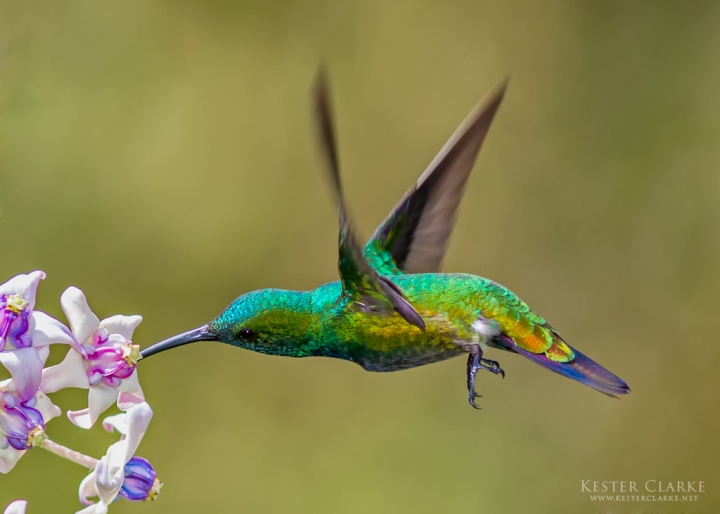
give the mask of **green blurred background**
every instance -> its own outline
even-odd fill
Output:
[[[561,331],[568,341],[627,380],[634,393],[616,402],[512,355],[498,355],[508,379],[481,375],[482,412],[467,406],[464,358],[392,374],[372,374],[342,360],[273,358],[215,344],[198,344],[157,357],[139,366],[140,379],[156,415],[139,453],[152,461],[166,485],[158,501],[148,504],[116,503],[114,513],[244,512],[255,513],[717,512],[720,505],[718,298],[720,287],[720,5],[713,3],[551,1],[530,3],[458,1],[338,2],[125,1],[27,2],[0,2],[1,183],[1,279],[40,267],[49,274],[40,291],[39,307],[64,320],[58,299],[67,285],[82,287],[100,317],[121,313],[145,316],[134,341],[144,346],[208,321],[241,292],[264,287],[308,289],[336,278],[337,214],[318,164],[311,126],[309,88],[320,61],[327,63],[334,89],[342,159],[349,202],[363,234],[369,235],[481,96],[510,72],[510,87],[470,183],[444,269],[485,275],[511,288]],[[20,496],[30,500],[29,513],[75,512],[82,469],[37,449],[24,457],[13,472],[0,478],[0,506]],[[695,504],[592,503],[580,485],[585,480],[705,480],[706,490]],[[87,433],[61,417],[47,426],[52,439],[98,457],[115,438],[98,427]],[[86,391],[69,390],[52,397],[65,410],[86,406]],[[50,362],[58,362],[65,349],[54,348]]]

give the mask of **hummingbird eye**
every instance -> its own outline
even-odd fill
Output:
[[[241,339],[245,341],[253,341],[257,338],[257,334],[253,330],[245,328],[246,329],[241,329],[237,334],[237,336]]]

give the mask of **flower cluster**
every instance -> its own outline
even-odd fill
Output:
[[[0,362],[12,377],[0,382],[0,473],[9,473],[28,450],[43,448],[91,470],[79,487],[80,502],[86,507],[77,514],[104,514],[117,496],[133,501],[154,500],[161,486],[154,469],[146,459],[134,455],[148,427],[152,414],[138,381],[136,367],[140,357],[139,346],[132,343],[133,332],[142,320],[140,316],[112,316],[101,321],[91,310],[83,292],[72,286],[61,295],[61,305],[71,328],[42,312],[35,310],[35,302],[38,285],[46,276],[42,271],[35,271],[28,274],[18,275],[0,286]],[[78,411],[67,411],[70,422],[84,429],[91,428],[103,412],[115,403],[123,413],[105,418],[102,426],[110,432],[117,431],[122,438],[109,447],[105,456],[98,460],[65,447],[49,439],[46,434],[46,424],[62,412],[47,395],[69,387],[88,389],[88,407]],[[70,347],[62,363],[46,368],[50,344],[65,344]],[[26,501],[12,502],[5,510],[6,514],[25,513]]]

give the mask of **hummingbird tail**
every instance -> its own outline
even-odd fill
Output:
[[[584,384],[609,396],[628,394],[630,389],[627,383],[597,363],[573,348],[574,358],[571,362],[558,362],[550,359],[544,354],[533,353],[520,348],[508,338],[502,337],[500,342],[506,349],[510,349],[556,373]]]

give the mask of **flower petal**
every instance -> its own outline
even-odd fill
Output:
[[[61,415],[62,412],[61,409],[54,404],[52,402],[43,392],[40,391],[36,394],[37,402],[34,408],[40,412],[42,416],[45,423],[54,418]]]
[[[138,315],[127,316],[121,315],[117,315],[105,319],[100,322],[100,326],[107,329],[110,334],[119,334],[123,336],[128,340],[131,341],[133,336],[134,331],[141,322],[143,318]]]
[[[125,441],[127,442],[127,452],[124,459],[123,466],[130,460],[136,451],[146,432],[153,415],[153,411],[146,401],[134,406],[127,411],[127,432]]]
[[[102,502],[109,505],[117,496],[122,486],[124,479],[124,468],[125,462],[124,457],[127,452],[127,443],[124,439],[115,443],[109,447],[107,452],[98,463],[96,470],[96,486]]]
[[[108,511],[108,507],[101,501],[97,503],[93,503],[89,498],[99,498],[99,494],[96,487],[96,471],[91,471],[83,480],[79,488],[79,496],[81,504],[86,507],[75,514],[106,514]]]
[[[73,334],[78,342],[82,345],[90,338],[99,327],[100,323],[99,319],[92,311],[83,292],[79,289],[75,287],[70,287],[65,290],[61,296],[61,305],[68,319]]]
[[[78,490],[80,503],[84,506],[89,506],[94,504],[90,499],[91,498],[99,497],[99,493],[97,491],[95,483],[95,478],[96,474],[94,470],[93,470],[83,479]]]
[[[0,362],[5,366],[12,376],[14,387],[22,400],[26,401],[33,397],[38,390],[40,385],[43,365],[49,353],[48,347],[35,348],[29,347],[6,352],[0,352]]]
[[[118,407],[122,410],[127,410],[145,400],[144,394],[140,386],[137,375],[137,370],[135,370],[129,378],[123,380],[118,388],[119,394],[117,402]]]
[[[80,511],[76,512],[76,514],[106,514],[108,511],[108,507],[104,503],[100,502],[98,503],[92,504],[85,508]]]
[[[128,417],[126,412],[119,414],[107,417],[103,421],[103,427],[106,431],[111,432],[114,430],[124,436],[128,431]]]
[[[88,389],[90,387],[84,365],[83,357],[79,353],[71,348],[62,362],[54,366],[47,368],[42,371],[42,379],[40,389],[46,393],[52,393],[62,389],[71,387]]]
[[[11,446],[7,446],[6,448],[0,450],[0,473],[4,474],[8,473],[13,469],[17,462],[24,454],[25,450],[20,451],[15,449]]]
[[[119,409],[125,411],[143,402],[144,400],[144,396],[140,390],[140,397],[135,394],[121,392],[118,396],[117,405]]]
[[[34,327],[31,332],[32,336],[33,346],[38,347],[53,344],[68,344],[81,354],[86,355],[85,351],[74,337],[69,329],[59,321],[43,312],[39,311],[34,311],[31,315],[31,327]]]
[[[35,305],[36,293],[40,280],[43,280],[46,276],[44,272],[38,270],[27,274],[21,274],[14,277],[4,284],[0,285],[0,295],[20,293],[24,300],[28,301],[28,309],[32,311]]]
[[[68,411],[67,415],[71,422],[80,427],[88,429],[92,427],[100,415],[112,405],[116,400],[118,391],[101,383],[96,386],[90,386],[88,397],[89,408],[76,411]]]
[[[4,514],[25,514],[27,505],[27,501],[23,500],[16,500],[9,504],[5,509]]]

